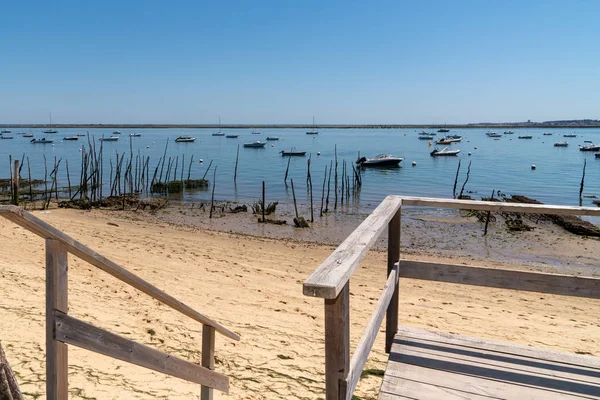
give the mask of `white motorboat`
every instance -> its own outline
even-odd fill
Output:
[[[40,139],[32,139],[30,142],[34,144],[46,144],[53,143],[53,140],[44,138]]]
[[[600,151],[600,145],[594,144],[589,144],[579,148],[580,151],[593,151],[595,152]]]
[[[174,142],[193,142],[197,139],[195,137],[187,136],[180,136],[174,140],[176,141]]]
[[[266,142],[263,142],[258,141],[250,143],[246,143],[245,142],[244,147],[251,148],[263,148],[266,144]]]
[[[437,149],[437,148],[433,150],[430,154],[432,156],[456,156],[460,151],[459,149],[451,150],[450,150],[446,147],[445,147],[441,150]]]
[[[556,147],[568,147],[568,142],[564,141],[560,142],[555,142],[554,145]]]
[[[385,154],[380,154],[373,158],[369,158],[363,157],[357,160],[357,164],[364,167],[377,167],[392,166],[396,166],[400,164],[404,159],[400,157],[395,157],[391,155]]]
[[[119,139],[119,137],[117,136],[112,136],[108,137],[104,137],[98,139],[101,141],[118,141]]]
[[[485,134],[489,137],[494,137],[494,138],[498,137],[502,137],[502,135],[496,132],[488,132]]]

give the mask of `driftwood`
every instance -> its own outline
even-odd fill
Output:
[[[9,364],[2,347],[0,343],[0,400],[23,400],[23,397],[19,388],[18,383],[15,376],[13,371]]]
[[[248,210],[247,206],[246,205],[243,205],[239,206],[234,207],[236,208],[231,208],[230,206],[229,211],[230,213],[234,213],[247,212]]]

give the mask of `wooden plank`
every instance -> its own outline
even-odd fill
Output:
[[[303,293],[307,296],[331,299],[336,298],[351,276],[360,262],[365,256],[400,207],[401,199],[388,196],[336,249],[306,280],[303,285]]]
[[[563,206],[540,204],[532,204],[512,203],[469,200],[447,199],[436,198],[401,196],[392,196],[402,199],[404,206],[418,206],[459,209],[498,212],[511,212],[541,214],[568,215],[600,216],[600,208],[596,207],[585,207]]]
[[[55,309],[64,313],[68,313],[68,254],[64,246],[58,240],[46,239],[46,391],[48,400],[68,400],[68,350],[67,345],[56,341],[54,335],[55,319],[54,315]]]
[[[399,359],[388,364],[381,390],[408,395],[407,386],[417,382],[424,385],[418,390],[429,395],[417,398],[429,398],[439,394],[441,390],[460,395],[467,399],[485,397],[493,398],[528,399],[600,399],[595,393],[600,394],[600,386],[580,382],[551,378],[524,372],[517,373],[501,368],[490,368],[485,365],[467,364],[460,362],[446,362],[435,357],[427,358],[409,357],[402,348]]]
[[[207,325],[203,325],[202,338],[202,366],[210,370],[214,370],[214,363],[215,341],[215,331],[213,327]],[[201,400],[213,400],[213,389],[207,386],[201,386]]]
[[[388,277],[395,268],[400,259],[401,221],[401,205],[388,225],[388,252],[387,269]],[[389,353],[395,336],[398,329],[399,286],[398,278],[394,284],[395,288],[386,313],[386,336],[385,349],[386,353]]]
[[[392,270],[384,287],[382,294],[377,303],[373,314],[370,319],[364,332],[359,341],[351,360],[349,372],[347,378],[345,379],[347,388],[345,399],[351,400],[355,389],[360,377],[373,345],[387,309],[394,296],[396,287],[398,280],[397,276],[398,266],[394,265]]]
[[[507,372],[515,374],[522,373],[531,377],[550,378],[567,381],[572,380],[591,385],[596,385],[600,391],[600,371],[595,371],[584,366],[566,365],[543,359],[530,359],[513,355],[507,355],[483,348],[472,348],[468,350],[461,346],[445,344],[432,345],[427,342],[416,340],[406,340],[402,339],[398,344],[394,362],[400,364],[413,364],[412,360],[418,363],[423,359],[432,359],[437,362],[441,361],[446,362],[450,365],[455,363],[465,367],[476,367]],[[394,370],[390,368],[390,374],[394,376]]]
[[[596,278],[543,273],[504,269],[490,268],[407,260],[400,260],[400,277],[443,282],[461,284],[527,291],[600,299],[600,279]]]
[[[240,340],[240,336],[220,324],[201,314],[144,280],[103,256],[99,254],[42,220],[16,206],[0,206],[0,215],[44,238],[51,238],[59,241],[66,247],[67,251],[106,272],[118,279],[148,295],[179,312],[203,324],[214,327],[216,331],[233,340]]]
[[[333,299],[325,299],[325,369],[326,391],[326,400],[339,400],[345,398],[345,393],[340,393],[340,389],[344,391],[344,387],[340,387],[340,382],[344,382],[349,370],[349,362],[350,358],[349,353],[350,344],[349,337],[349,283],[348,281],[337,298]]]
[[[229,392],[229,381],[228,377],[208,369],[170,355],[122,337],[69,316],[59,311],[55,311],[55,324],[56,339],[63,342],[156,371],[225,392]]]
[[[599,361],[593,357],[579,356],[568,353],[528,347],[502,342],[449,334],[442,334],[409,327],[401,327],[394,343],[380,394],[380,399],[396,399],[395,394],[416,399],[480,399],[484,398],[537,399],[600,399],[600,370],[590,365],[589,360]],[[568,362],[561,362],[566,354]]]
[[[403,338],[422,340],[427,340],[433,343],[445,343],[477,349],[484,348],[500,353],[528,357],[532,359],[540,359],[562,363],[566,365],[573,365],[600,370],[600,358],[591,356],[577,354],[549,349],[539,348],[501,341],[448,333],[446,332],[431,331],[407,326],[401,326],[398,331],[397,338],[399,341]]]

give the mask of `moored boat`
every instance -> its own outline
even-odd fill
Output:
[[[271,141],[278,141],[279,139],[279,137],[275,136],[270,136],[266,138],[266,140]]]
[[[255,141],[257,142],[248,143],[244,143],[244,147],[251,148],[264,148],[264,147],[266,144],[266,142],[265,142]]]
[[[236,134],[229,134],[224,137],[229,138],[237,138],[240,136]]]
[[[293,149],[290,151],[285,151],[285,150],[280,152],[282,156],[305,156],[306,152],[307,151],[296,151]]]
[[[400,157],[395,157],[391,155],[387,154],[380,154],[372,158],[363,157],[357,160],[357,164],[363,167],[389,167],[398,166],[404,159]]]
[[[579,148],[580,151],[593,151],[595,152],[600,151],[600,145],[594,144],[589,144]]]
[[[180,136],[175,139],[175,142],[193,142],[197,139],[195,137],[187,136]]]
[[[318,135],[319,133],[315,128],[315,119],[313,115],[313,129],[311,131],[307,131],[306,134],[309,135]]]
[[[257,135],[261,134],[261,132],[259,131],[253,131],[252,134]]]
[[[118,141],[119,139],[119,137],[117,136],[112,136],[108,137],[104,137],[98,139],[101,141]]]
[[[436,132],[445,133],[450,132],[450,129],[444,128],[442,129],[438,129],[438,131]]]
[[[446,138],[442,138],[436,142],[436,144],[443,145],[447,145],[452,144],[452,141]]]
[[[29,137],[27,138],[32,137],[33,137],[33,134],[31,133],[26,133],[22,136],[25,137]]]
[[[112,134],[119,135],[122,133],[120,131],[116,130],[112,132],[114,133]]]
[[[549,136],[554,134],[551,132],[544,132],[543,135],[545,136]]]
[[[30,142],[34,144],[46,144],[53,143],[53,140],[51,139],[42,138],[40,139],[32,139]]]
[[[509,130],[510,131],[504,131],[504,134],[514,134],[514,132]]]
[[[554,145],[556,147],[568,147],[568,142],[564,141],[560,142],[555,142]]]
[[[215,132],[217,133],[213,133],[212,136],[225,136],[225,134],[221,132]]]
[[[453,150],[449,150],[447,149],[449,148],[445,147],[441,150],[437,149],[437,148],[433,150],[430,154],[432,156],[456,156],[461,151],[458,149]]]
[[[428,135],[421,135],[417,138],[420,140],[433,140],[434,138],[434,136]]]
[[[13,139],[13,136],[2,135],[1,134],[0,139],[4,140],[9,139]]]
[[[75,141],[79,139],[79,137],[77,136],[67,136],[69,137],[65,137],[64,136],[63,141]]]
[[[577,134],[573,134],[575,133],[571,134],[564,134],[563,137],[577,137]]]
[[[534,137],[531,135],[522,135],[518,136],[518,139],[531,139]]]
[[[496,132],[488,132],[485,134],[489,137],[502,137],[502,135]]]
[[[0,134],[10,133],[13,131],[6,129],[3,130],[2,131],[1,129]]]
[[[141,134],[139,133],[132,133],[128,136],[133,137],[141,137]]]

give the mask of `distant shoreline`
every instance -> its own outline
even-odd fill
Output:
[[[548,129],[571,128],[600,128],[600,121],[585,123],[527,123],[505,124],[482,124],[446,125],[411,125],[401,124],[397,125],[381,124],[349,125],[314,125],[274,124],[232,124],[228,125],[204,124],[51,124],[0,124],[0,128],[24,129],[55,128],[91,128],[100,129],[104,128],[115,129],[163,129],[167,128],[182,129],[285,129],[395,129],[496,129],[544,128]]]

